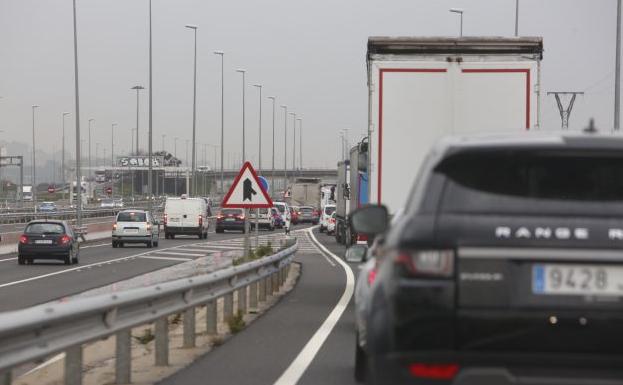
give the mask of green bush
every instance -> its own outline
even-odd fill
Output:
[[[230,333],[235,334],[239,332],[244,329],[245,325],[245,321],[244,321],[242,312],[237,312],[236,314],[231,316],[227,319],[227,323],[229,327]]]

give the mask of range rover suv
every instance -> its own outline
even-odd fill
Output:
[[[560,384],[623,384],[623,137],[593,134],[525,134],[514,136],[444,138],[429,154],[411,191],[402,216],[387,232],[385,249],[369,298],[365,341],[358,341],[357,367],[366,367],[366,381],[373,384],[476,384],[481,385]],[[369,206],[353,213],[351,218],[356,231],[373,235],[385,231],[388,221],[388,212],[383,206]]]

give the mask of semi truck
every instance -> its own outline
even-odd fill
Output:
[[[368,41],[367,62],[369,143],[368,150],[369,197],[370,203],[386,205],[392,215],[402,209],[426,153],[442,135],[474,133],[515,132],[536,129],[540,126],[540,66],[543,50],[543,42],[541,37],[462,37],[458,38],[436,37],[370,37]]]
[[[335,202],[336,206],[335,213],[336,224],[335,231],[335,235],[337,243],[344,243],[349,231],[349,227],[347,219],[350,209],[350,160],[346,159],[337,163],[337,180],[335,192]]]
[[[291,186],[290,191],[289,204],[295,206],[312,206],[317,209],[319,207],[321,198],[321,180],[316,178],[297,178]]]

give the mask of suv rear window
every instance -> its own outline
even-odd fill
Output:
[[[117,221],[120,222],[146,222],[146,214],[142,212],[122,212],[118,214]]]
[[[435,172],[444,175],[448,182],[445,186],[441,208],[442,212],[473,213],[499,213],[540,214],[544,213],[573,215],[577,214],[606,215],[619,215],[623,213],[623,156],[619,154],[592,151],[531,149],[529,150],[506,150],[464,153],[450,157],[436,167]]]
[[[310,213],[308,212],[313,212],[313,208],[309,207],[301,207],[300,210],[301,212]]]
[[[279,211],[280,213],[284,213],[285,209],[285,205],[275,205],[275,206]]]
[[[24,233],[31,234],[64,234],[65,230],[63,225],[56,223],[35,223],[27,226]]]
[[[326,206],[324,209],[324,211],[326,215],[330,215],[334,212],[336,208],[333,206]]]

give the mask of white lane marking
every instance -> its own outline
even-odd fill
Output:
[[[17,260],[17,257],[12,257],[14,258],[9,258],[0,260],[0,262],[4,262],[9,261]]]
[[[65,355],[65,353],[60,353],[48,360],[23,374],[19,376],[20,378],[26,376],[52,364],[62,359],[64,359]]]
[[[141,253],[132,255],[109,260],[110,261],[103,261],[97,262],[90,264],[62,270],[46,274],[31,277],[23,279],[2,284],[0,284],[0,288],[12,286],[22,283],[29,282],[45,278],[62,274],[74,271],[79,271],[83,269],[90,269],[94,266],[98,266],[105,262],[111,262],[127,260],[149,254],[151,251]],[[164,250],[169,250],[167,249],[161,249]]]
[[[163,257],[153,256],[149,255],[151,256],[142,256],[138,258],[145,259],[161,260],[178,261],[190,261],[193,259],[191,258],[169,257]]]
[[[112,247],[110,243],[105,243],[101,244],[85,246],[80,246],[80,249],[95,248],[97,247],[110,246]]]
[[[352,269],[336,255],[331,252],[316,239],[312,232],[313,227],[306,230],[318,248],[329,255],[343,267],[346,275],[346,286],[340,299],[329,315],[291,364],[281,376],[274,384],[277,385],[289,385],[296,384],[300,379],[311,363],[337,323],[346,309],[352,297],[354,290],[354,275]]]
[[[337,266],[336,265],[335,262],[334,262],[324,253],[322,252],[320,253],[329,264],[333,267]],[[333,257],[333,254],[327,249],[326,249],[328,253],[331,253]],[[316,250],[318,250],[317,248]],[[311,235],[311,232],[310,233]]]
[[[179,256],[196,257],[202,257],[206,255],[205,253],[197,254],[199,253],[189,253],[174,251],[155,251],[150,254],[167,255],[175,255]],[[177,249],[175,250],[179,250],[181,249]]]
[[[188,248],[184,247],[183,248],[179,248],[175,249],[178,250],[186,252],[200,252],[204,253],[210,251],[205,249],[206,248],[201,249],[195,248]]]

